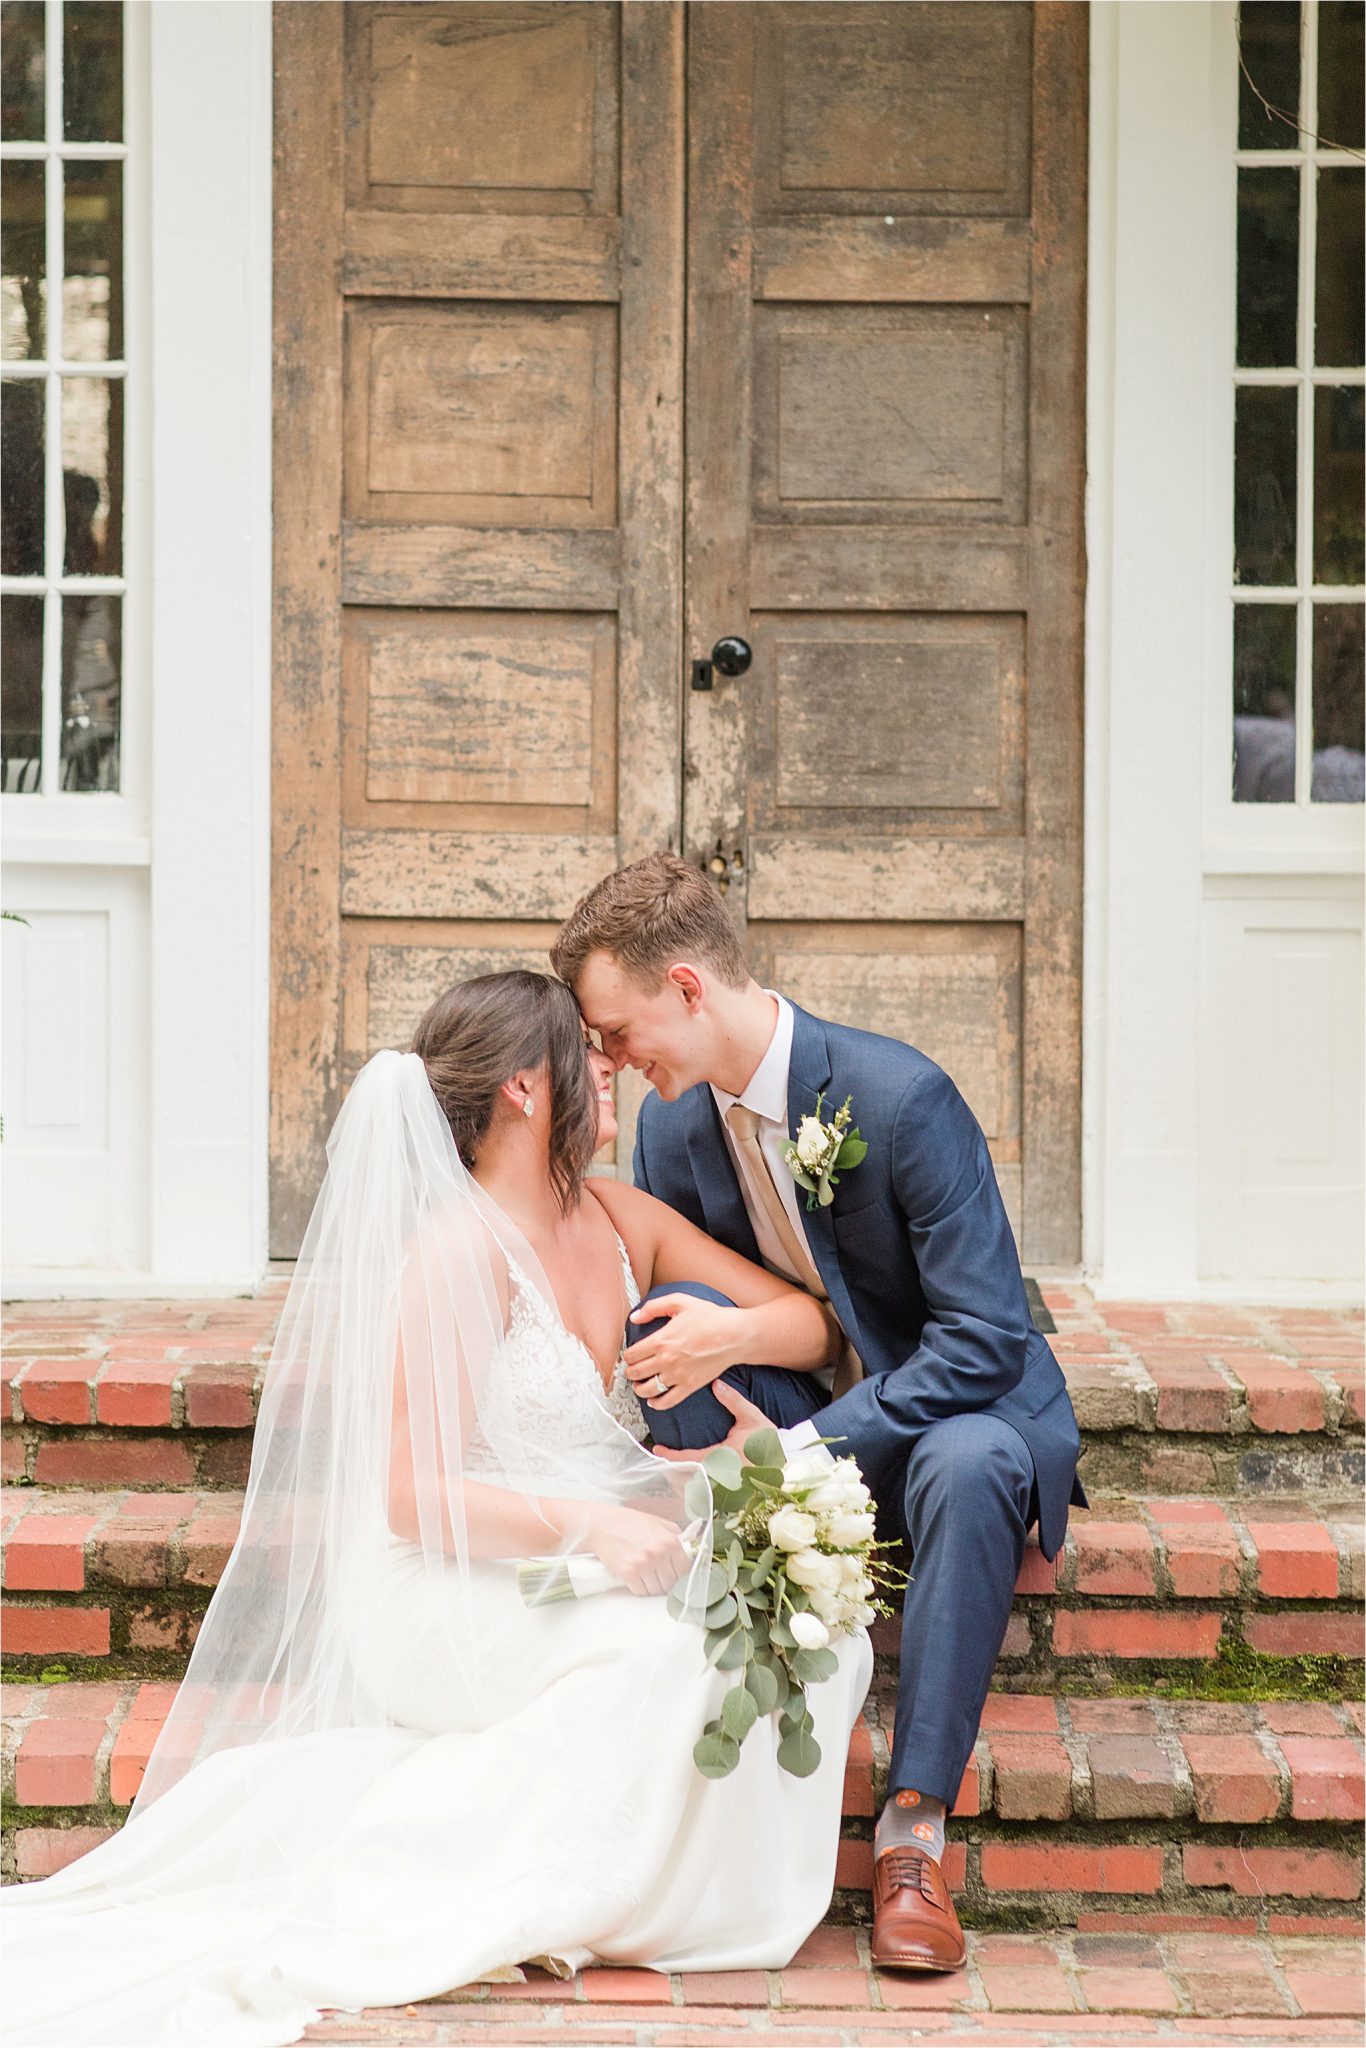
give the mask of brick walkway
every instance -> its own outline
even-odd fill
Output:
[[[328,2017],[309,2031],[317,2042],[636,2044],[634,2048],[714,2048],[782,2041],[790,2048],[833,2048],[833,2044],[985,2042],[1049,2043],[1195,2041],[1253,2043],[1359,2040],[1362,1999],[1360,1952],[1355,1943],[1282,1937],[1260,1940],[1202,1933],[1041,1936],[971,1934],[967,1969],[952,1976],[879,1975],[868,1968],[865,1933],[824,1927],[786,1971],[664,1976],[647,1970],[589,1970],[569,1988],[531,1970],[522,1984],[483,1986],[414,2007]]]

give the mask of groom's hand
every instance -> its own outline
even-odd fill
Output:
[[[756,1431],[773,1428],[772,1420],[725,1381],[717,1380],[713,1386],[714,1395],[737,1419],[722,1442],[731,1445],[745,1463],[744,1444]],[[680,1462],[700,1463],[713,1450],[721,1446],[714,1444],[709,1446],[675,1450],[658,1445],[654,1446],[654,1456]]]
[[[631,1313],[631,1323],[664,1320],[664,1327],[631,1344],[624,1357],[625,1371],[636,1393],[653,1410],[670,1410],[701,1388],[713,1384],[728,1367],[744,1362],[749,1330],[747,1311],[706,1301],[685,1293],[658,1296]]]

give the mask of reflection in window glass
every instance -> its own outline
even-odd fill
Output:
[[[63,290],[64,352],[70,362],[117,360],[123,355],[122,263],[122,165],[116,160],[70,162],[65,174],[65,274]]]
[[[1298,171],[1293,168],[1240,168],[1238,174],[1237,282],[1237,363],[1244,367],[1294,366],[1297,359],[1297,276],[1299,229]]]
[[[1285,5],[1283,0],[1265,0],[1263,4],[1242,7],[1239,17],[1239,41],[1244,71],[1240,66],[1238,147],[1242,149],[1294,148],[1297,140],[1294,126],[1269,115],[1249,82],[1249,73],[1266,102],[1296,118],[1300,101],[1300,7],[1297,0]]]
[[[41,770],[42,669],[44,599],[40,596],[6,594],[0,601],[0,632],[4,645],[3,681],[0,685],[0,789],[11,795],[37,792]]]
[[[44,135],[45,51],[44,7],[41,0],[6,0],[0,11],[0,139],[7,141],[40,141]]]
[[[1296,574],[1296,432],[1297,394],[1292,387],[1250,386],[1236,393],[1235,458],[1235,581],[1242,584],[1294,585]]]
[[[1315,605],[1313,625],[1313,737],[1312,796],[1315,801],[1361,803],[1366,796],[1366,688],[1363,670],[1363,605]]]
[[[81,0],[75,4],[63,8],[63,106],[65,139],[80,142],[117,142],[123,139],[123,88],[122,68],[123,7],[117,0]]]
[[[119,738],[121,646],[121,599],[103,593],[85,597],[67,597],[62,600],[63,620],[61,778],[64,791],[113,791],[119,787]]]
[[[65,497],[65,573],[69,575],[119,575],[122,570],[122,382],[82,376],[63,380],[62,453]]]
[[[6,361],[42,358],[45,347],[45,174],[40,161],[7,161],[0,176],[0,353]]]
[[[1353,585],[1366,581],[1366,549],[1363,532],[1366,507],[1366,465],[1363,460],[1363,427],[1366,420],[1366,396],[1361,385],[1350,387],[1318,386],[1315,391],[1314,494],[1314,581],[1320,584]]]
[[[1278,605],[1238,604],[1234,611],[1234,737],[1233,794],[1235,802],[1294,802],[1295,786],[1296,607],[1290,603]]]
[[[0,398],[0,573],[18,576],[41,576],[44,564],[44,386],[42,380],[6,378]]]
[[[1366,141],[1363,118],[1366,113],[1366,81],[1363,74],[1363,29],[1366,17],[1361,0],[1320,0],[1318,15],[1319,64],[1318,69],[1318,130],[1325,146],[1361,149]]]
[[[1315,360],[1328,368],[1360,364],[1366,352],[1366,252],[1363,247],[1363,171],[1329,166],[1319,171],[1315,307]]]

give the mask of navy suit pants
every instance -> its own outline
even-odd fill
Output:
[[[1027,1532],[1037,1512],[1033,1462],[1026,1442],[1010,1424],[991,1414],[968,1412],[935,1423],[918,1436],[897,1487],[885,1486],[877,1503],[879,1533],[904,1545],[892,1557],[912,1574],[904,1598],[896,1721],[889,1789],[914,1789],[952,1805],[974,1744],[983,1706],[1008,1622]],[[814,1375],[759,1365],[733,1367],[721,1376],[782,1428],[819,1414],[829,1397]],[[734,1418],[706,1388],[660,1413],[643,1400],[641,1409],[655,1441],[676,1449],[705,1449],[728,1434]],[[655,1288],[651,1294],[686,1292],[729,1306],[726,1297],[699,1283]],[[628,1325],[631,1342],[661,1324]]]

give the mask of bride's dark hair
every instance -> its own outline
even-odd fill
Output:
[[[411,1048],[423,1061],[433,1093],[448,1122],[463,1163],[472,1170],[478,1146],[491,1125],[499,1088],[516,1072],[546,1065],[550,1095],[549,1174],[557,1198],[566,1214],[578,1202],[586,1172],[598,1144],[598,1106],[577,1003],[569,987],[549,975],[524,969],[479,976],[452,986],[434,1001],[417,1026]]]

